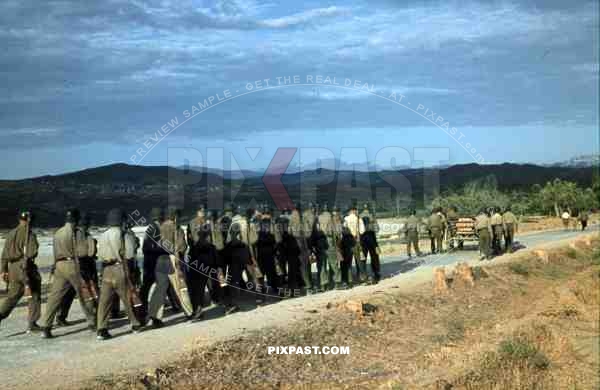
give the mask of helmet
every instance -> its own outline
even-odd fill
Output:
[[[65,219],[66,223],[77,223],[80,219],[80,214],[79,210],[75,209],[70,209],[66,211]]]

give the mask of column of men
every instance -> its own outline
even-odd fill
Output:
[[[380,278],[379,251],[376,235],[378,227],[377,221],[366,205],[361,214],[354,206],[344,218],[338,208],[316,207],[310,206],[304,211],[297,207],[285,211],[276,219],[267,207],[259,211],[228,208],[222,213],[212,213],[202,207],[188,225],[186,234],[179,223],[180,213],[175,209],[153,209],[143,243],[143,276],[139,278],[136,256],[139,243],[131,228],[132,217],[117,209],[109,211],[106,221],[108,228],[95,240],[89,232],[90,218],[76,210],[66,212],[65,224],[53,236],[54,261],[51,272],[48,301],[42,318],[41,313],[41,278],[34,260],[38,253],[38,241],[31,228],[32,220],[30,212],[20,212],[18,226],[7,235],[0,266],[1,275],[8,286],[8,296],[0,306],[0,322],[9,316],[21,298],[29,298],[28,332],[40,332],[44,338],[52,338],[53,326],[68,326],[67,316],[72,303],[77,297],[90,328],[100,340],[110,339],[109,319],[119,315],[118,306],[120,299],[135,334],[148,324],[153,328],[162,328],[165,302],[168,296],[172,309],[183,311],[188,320],[196,321],[204,319],[205,289],[209,289],[211,301],[224,306],[227,315],[239,310],[240,290],[251,290],[257,298],[256,303],[261,305],[266,297],[283,298],[351,287],[355,283],[378,282]],[[366,257],[371,259],[372,276],[367,277]],[[312,271],[314,262],[317,270],[316,278]],[[100,277],[96,265],[101,264]]]

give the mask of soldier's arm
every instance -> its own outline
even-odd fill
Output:
[[[27,257],[30,259],[34,259],[38,256],[39,244],[36,234],[32,233],[30,233],[30,237],[27,249]]]
[[[126,233],[124,237],[125,241],[125,259],[129,260],[135,258],[135,241],[134,237],[130,234]]]
[[[8,272],[8,247],[10,236],[5,240],[5,244],[3,250],[2,249],[2,254],[0,258],[0,273],[4,274]]]

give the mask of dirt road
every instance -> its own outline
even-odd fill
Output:
[[[459,261],[477,262],[477,250],[466,250],[438,255],[433,255],[411,260],[405,257],[391,256],[382,259],[382,271],[386,278],[377,286],[362,286],[346,291],[333,291],[313,296],[285,300],[271,305],[255,308],[249,303],[244,311],[223,318],[221,308],[213,307],[208,310],[208,320],[198,323],[189,323],[182,320],[181,315],[169,317],[165,329],[151,330],[135,335],[131,334],[125,320],[116,321],[112,323],[114,339],[106,342],[95,341],[95,335],[87,331],[83,316],[77,304],[74,304],[70,319],[81,320],[77,325],[55,330],[56,339],[44,340],[37,335],[28,335],[23,332],[26,327],[26,308],[22,306],[0,325],[0,381],[2,388],[58,388],[75,387],[82,382],[98,376],[152,369],[165,362],[172,361],[188,351],[195,345],[230,339],[250,331],[272,326],[283,326],[315,314],[308,311],[323,307],[326,303],[349,298],[356,294],[362,294],[395,286],[409,287],[431,279],[434,267],[450,265]],[[579,232],[553,231],[523,235],[517,238],[523,248],[531,249],[537,247],[557,244],[580,236]]]

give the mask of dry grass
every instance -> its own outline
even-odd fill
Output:
[[[89,386],[94,389],[247,389],[301,389],[306,388],[329,389],[585,389],[598,388],[598,361],[600,289],[600,252],[585,248],[566,248],[550,253],[547,265],[533,256],[519,261],[520,267],[527,270],[527,277],[515,270],[515,264],[497,265],[477,270],[476,274],[486,274],[486,278],[476,278],[475,286],[455,286],[443,297],[432,295],[430,284],[411,294],[402,294],[389,289],[363,299],[378,308],[367,315],[356,315],[342,305],[326,305],[310,320],[285,329],[271,329],[207,347],[199,347],[193,354],[149,374],[101,379]],[[267,346],[350,346],[351,354],[347,356],[319,355],[268,355]]]

